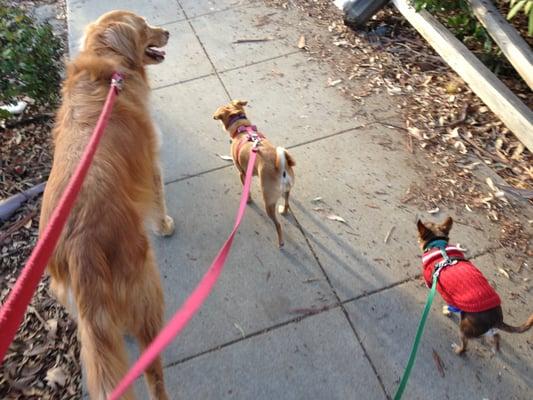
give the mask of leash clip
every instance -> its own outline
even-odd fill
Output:
[[[122,73],[118,72],[114,72],[112,76],[111,82],[111,86],[114,87],[117,93],[121,91],[122,91],[124,84],[124,76]]]
[[[256,153],[261,141],[261,137],[258,135],[256,131],[253,132],[249,132],[248,135],[248,141],[254,142],[253,143],[253,145],[252,150]]]

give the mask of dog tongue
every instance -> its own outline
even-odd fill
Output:
[[[154,48],[148,48],[147,51],[152,54],[163,57],[166,55],[165,51],[156,49]]]

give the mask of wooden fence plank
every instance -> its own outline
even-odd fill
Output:
[[[474,13],[512,65],[533,91],[533,53],[529,45],[520,35],[513,26],[509,24],[490,0],[468,0]]]
[[[430,14],[424,10],[418,12],[409,4],[409,0],[391,0],[398,9],[411,24],[439,54],[459,75],[481,99],[501,120],[528,149],[533,152],[533,112],[513,93],[451,33]]]

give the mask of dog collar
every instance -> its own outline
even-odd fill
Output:
[[[245,114],[239,114],[231,117],[230,118],[228,121],[228,127],[229,127],[234,123],[239,120],[247,118]]]
[[[446,247],[448,243],[448,238],[441,237],[437,237],[428,242],[424,247],[424,252],[426,252],[431,249],[434,248],[446,248]]]

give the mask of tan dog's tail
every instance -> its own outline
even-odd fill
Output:
[[[289,192],[293,184],[292,178],[288,171],[288,169],[296,165],[295,164],[294,160],[284,147],[276,147],[276,159],[275,164],[276,168],[280,173],[280,178],[281,192],[284,193]]]
[[[504,322],[503,321],[496,327],[499,329],[506,332],[511,333],[523,333],[529,330],[533,325],[533,313],[527,320],[525,323],[520,326],[516,327],[508,325]]]

